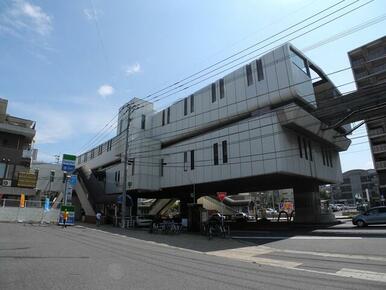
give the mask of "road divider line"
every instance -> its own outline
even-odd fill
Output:
[[[286,239],[301,240],[360,240],[363,238],[361,237],[349,237],[335,236],[337,237],[331,236],[291,236],[293,237],[285,236],[232,236],[233,239],[246,239],[267,240],[282,240]]]
[[[338,276],[344,277],[348,277],[371,281],[382,282],[386,283],[386,273],[367,271],[355,269],[342,268],[342,269],[335,273]]]

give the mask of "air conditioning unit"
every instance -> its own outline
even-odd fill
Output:
[[[10,180],[3,180],[2,182],[2,186],[11,187],[12,181]]]

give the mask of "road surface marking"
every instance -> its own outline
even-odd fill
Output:
[[[301,265],[303,263],[280,260],[257,257],[255,256],[266,254],[273,252],[271,249],[265,248],[260,248],[257,246],[252,246],[250,247],[245,247],[226,250],[223,250],[207,252],[206,254],[221,257],[240,260],[244,261],[253,262],[259,264],[277,267],[288,268],[294,268]]]
[[[243,239],[272,240],[295,239],[293,240],[359,240],[363,238],[361,237],[341,237],[335,236],[337,237],[331,236],[294,236],[290,237],[286,236],[234,236],[231,238],[236,239]]]
[[[331,253],[323,252],[303,251],[295,250],[281,249],[273,248],[265,246],[258,246],[262,248],[262,251],[266,250],[270,250],[273,252],[279,252],[292,254],[307,255],[335,258],[351,259],[362,260],[372,261],[385,262],[386,264],[386,257],[376,256],[357,255],[353,254],[349,254]]]
[[[375,281],[380,282],[385,282],[386,284],[386,274],[377,272],[367,271],[355,269],[342,268],[342,269],[335,273],[338,276],[355,278],[365,280]]]

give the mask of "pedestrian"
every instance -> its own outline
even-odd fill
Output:
[[[96,224],[99,228],[101,222],[101,218],[102,216],[101,212],[98,211],[96,215]]]
[[[81,210],[81,221],[84,222],[85,222],[86,214],[84,209],[82,207]]]
[[[65,211],[63,213],[63,228],[65,228],[68,226],[66,225],[68,218],[68,212],[66,208]]]

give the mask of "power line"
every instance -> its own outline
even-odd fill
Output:
[[[308,33],[317,29],[350,13],[374,1],[375,0],[371,0],[335,18],[301,35],[295,37],[290,40],[289,41],[293,40]],[[176,93],[180,92],[200,83],[208,79],[209,78],[207,78],[203,80],[190,86],[186,87],[179,91],[175,92]],[[331,15],[359,1],[360,0],[357,0],[332,13],[328,14]],[[337,5],[333,5],[322,11],[325,11],[331,8],[336,6]],[[191,76],[194,76],[200,73],[201,71],[192,75],[187,77],[187,78],[191,78]],[[230,69],[236,67],[234,66],[231,67],[221,72],[220,73],[224,72]],[[217,64],[210,66],[203,71],[205,71],[210,68],[216,65]],[[145,99],[156,93],[151,93],[151,94],[144,98]],[[179,81],[173,84],[174,85],[179,84],[182,80]],[[209,77],[210,78],[211,78],[219,74],[219,73],[216,74]],[[174,94],[175,93],[166,96],[164,97],[168,97]],[[295,25],[292,26],[296,26],[302,22],[300,22]],[[251,53],[258,51],[256,50],[255,50]],[[318,13],[314,15],[312,16],[318,15]],[[159,91],[163,91],[165,88],[161,90]],[[290,33],[286,36],[291,35]],[[159,99],[154,102],[161,100]],[[344,1],[340,1],[339,3],[340,3]],[[302,29],[306,27],[305,25]],[[282,30],[284,31],[288,30],[287,28],[286,30]],[[246,55],[248,55],[252,54],[250,53]],[[226,59],[222,61],[220,62],[222,62],[226,60]],[[231,62],[232,64],[235,60]],[[168,88],[171,86],[167,86],[169,87],[165,87]],[[320,18],[318,21],[321,20]],[[281,40],[282,38],[278,39]],[[277,39],[275,42],[278,41]],[[223,65],[221,68],[224,67]],[[219,68],[215,69],[218,70]],[[321,13],[320,11],[319,14]],[[294,33],[293,31],[292,34]]]

